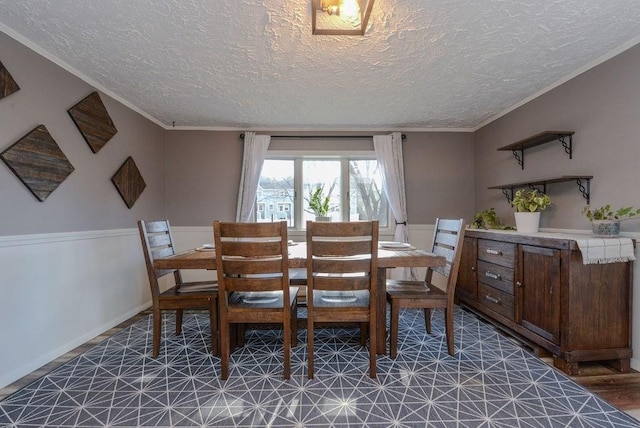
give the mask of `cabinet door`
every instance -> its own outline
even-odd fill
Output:
[[[463,245],[458,275],[456,290],[456,295],[458,299],[469,302],[475,302],[477,298],[476,271],[476,239],[464,236]]]
[[[560,250],[524,245],[520,245],[520,268],[517,276],[519,300],[518,309],[519,315],[519,322],[523,327],[544,338],[559,345],[560,325]]]

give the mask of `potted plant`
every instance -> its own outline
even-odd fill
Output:
[[[330,221],[331,218],[328,215],[330,207],[330,193],[326,195],[323,193],[324,189],[324,185],[318,187],[314,190],[309,189],[309,196],[304,199],[308,202],[308,209],[305,211],[315,214],[316,218],[314,219],[317,221]]]
[[[489,210],[480,211],[475,214],[474,219],[470,227],[472,229],[490,229],[509,230],[513,230],[514,226],[504,225],[501,219],[496,213],[494,208],[490,208]]]
[[[549,196],[535,189],[519,189],[515,194],[511,204],[515,207],[516,211],[514,214],[515,218],[517,231],[521,233],[537,233],[539,226],[540,212],[548,207],[551,203]]]
[[[640,217],[640,208],[636,209],[632,207],[622,207],[614,211],[609,203],[593,210],[589,205],[585,206],[582,212],[592,223],[592,230],[595,235],[612,236],[616,236],[619,234],[620,226],[620,221],[627,220]]]

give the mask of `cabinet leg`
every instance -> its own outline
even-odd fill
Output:
[[[622,358],[624,359],[614,360],[609,360],[605,362],[605,366],[606,365],[622,373],[624,373],[629,372],[631,368],[630,365],[630,359],[628,358]]]
[[[539,358],[548,358],[552,357],[552,353],[547,350],[543,348],[538,346],[534,346],[533,349],[534,355]]]
[[[564,372],[570,376],[574,376],[578,374],[578,362],[568,362],[558,357],[554,356],[553,358],[554,366]]]

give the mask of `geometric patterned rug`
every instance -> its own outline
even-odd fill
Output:
[[[368,378],[368,352],[359,346],[357,329],[323,329],[317,331],[315,379],[306,379],[306,330],[299,330],[299,343],[292,353],[292,373],[289,381],[282,379],[281,332],[277,330],[256,330],[247,332],[246,346],[232,354],[229,380],[221,382],[219,359],[209,353],[209,326],[206,314],[185,314],[183,335],[174,336],[173,315],[166,316],[161,351],[157,360],[151,357],[152,338],[150,316],[127,328],[6,398],[0,402],[0,427],[82,427],[123,426],[176,427],[199,426],[232,427],[541,427],[640,427],[639,421],[613,407],[564,375],[527,352],[470,313],[457,309],[455,316],[456,356],[452,357],[447,354],[441,311],[433,312],[433,335],[425,335],[422,312],[408,309],[401,313],[400,340],[397,360],[378,356],[378,379]]]

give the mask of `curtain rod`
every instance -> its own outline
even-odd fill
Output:
[[[284,139],[333,139],[331,138],[340,139],[369,139],[373,137],[373,135],[349,135],[345,136],[335,135],[310,135],[306,136],[280,135],[271,135],[271,138]],[[242,133],[240,135],[240,139],[244,140],[246,134]],[[406,134],[401,134],[402,141],[406,139]]]

